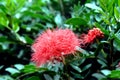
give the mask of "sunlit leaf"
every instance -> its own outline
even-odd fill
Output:
[[[112,71],[105,69],[100,71],[106,76],[112,73],[110,72]]]
[[[7,27],[9,22],[7,17],[4,15],[6,14],[0,13],[0,24],[6,27]]]
[[[32,65],[25,65],[23,70],[22,68],[22,72],[27,73],[31,72],[35,72],[37,70],[36,66]]]
[[[25,35],[25,39],[28,44],[32,44],[33,42],[33,38],[32,40],[29,36]]]
[[[119,78],[120,80],[120,70],[115,70],[111,71],[111,74],[107,76],[109,76],[111,78]]]
[[[23,69],[24,67],[24,65],[20,64],[16,64],[14,65],[16,69],[17,68],[19,70]]]
[[[11,67],[4,69],[12,74],[19,73],[20,73],[20,71],[14,68],[9,68]]]
[[[86,3],[85,6],[92,9],[100,11],[103,10],[99,7],[95,5],[97,4],[94,3]]]
[[[118,8],[119,7],[114,7],[114,15],[117,21],[120,22],[120,12]]]

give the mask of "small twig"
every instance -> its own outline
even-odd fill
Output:
[[[61,56],[63,64],[66,65],[65,59],[63,55],[65,53],[61,53]]]

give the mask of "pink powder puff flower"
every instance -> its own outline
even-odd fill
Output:
[[[88,31],[88,34],[82,34],[80,37],[80,42],[81,44],[80,45],[84,47],[85,43],[86,44],[92,43],[96,38],[103,38],[104,36],[103,32],[98,28],[94,28]]]
[[[32,46],[32,48],[34,52],[32,55],[32,59],[31,60],[36,63],[37,66],[39,66],[48,62],[48,61],[52,61],[52,60],[61,58],[62,56],[70,54],[75,53],[76,49],[75,50],[76,46],[79,46],[79,40],[76,35],[71,31],[73,30],[67,29],[59,29],[51,30],[49,29],[47,30],[40,35],[35,41],[35,42]]]

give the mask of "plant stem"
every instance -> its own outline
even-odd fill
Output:
[[[112,66],[113,62],[113,40],[114,39],[110,40],[110,59],[111,61],[110,66],[112,70],[113,68]]]
[[[101,49],[101,51],[105,58],[107,57],[107,56],[103,49]],[[96,41],[99,45],[100,43],[98,39],[97,38]]]

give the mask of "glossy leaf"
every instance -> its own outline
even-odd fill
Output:
[[[27,65],[23,68],[25,69],[20,70],[25,73],[35,72],[37,70],[36,66],[32,65]]]
[[[107,78],[105,76],[99,73],[95,73],[91,75],[94,76],[96,78],[98,79],[96,80],[102,80],[103,78]]]
[[[94,10],[102,11],[100,10],[103,10],[99,7],[95,5],[97,4],[93,3],[86,3],[85,6]]]
[[[82,69],[82,71],[88,70],[92,65],[93,64],[89,64],[85,65]]]
[[[20,64],[16,64],[14,65],[16,69],[17,68],[19,70],[23,69],[24,67],[24,65]]]
[[[120,70],[115,70],[111,71],[111,74],[109,75],[107,75],[111,78],[120,78]]]
[[[7,27],[9,22],[7,17],[4,15],[6,14],[0,13],[0,24],[6,27]]]
[[[9,68],[11,67],[7,68],[6,67],[6,71],[10,72],[11,74],[20,73],[20,71],[14,68]]]
[[[74,76],[74,78],[83,79],[85,78],[80,74],[72,72],[71,72]]]
[[[79,72],[80,74],[82,71],[78,66],[71,64],[70,64],[72,68]]]
[[[114,15],[117,21],[120,22],[120,13],[118,7],[114,7]]]
[[[32,44],[33,42],[33,38],[32,40],[29,36],[25,35],[25,39],[28,44]]]
[[[106,76],[112,73],[110,72],[112,71],[105,69],[100,71]]]
[[[67,20],[66,19],[66,24],[75,25],[87,25],[87,21],[81,18],[71,18]]]

